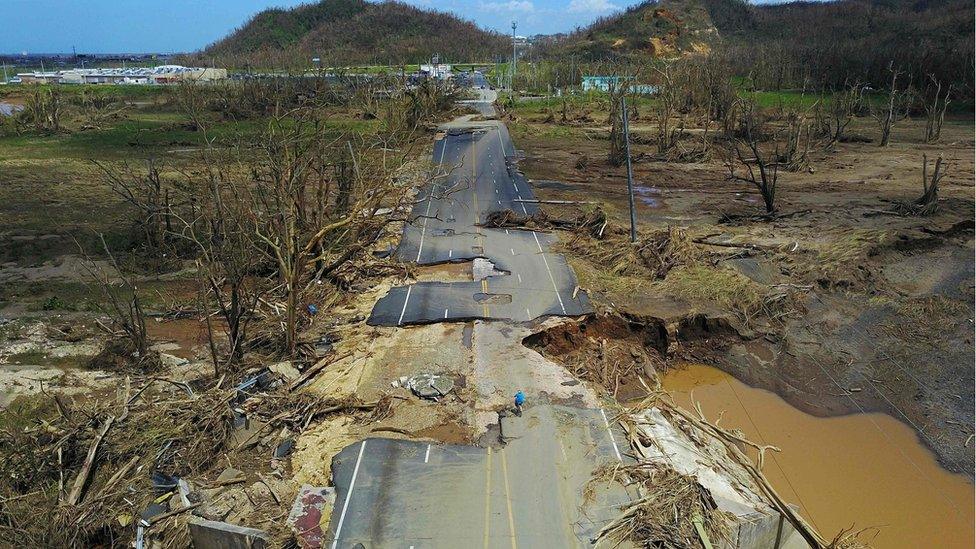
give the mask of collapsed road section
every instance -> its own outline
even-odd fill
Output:
[[[537,211],[532,190],[525,179],[514,167],[515,151],[506,127],[497,121],[451,123],[433,151],[434,160],[442,174],[427,186],[412,212],[413,222],[406,225],[397,255],[401,260],[425,265],[486,259],[494,265],[493,271],[479,275],[474,282],[425,282],[394,288],[376,304],[368,321],[370,325],[395,326],[452,320],[497,319],[524,321],[546,316],[578,316],[592,311],[586,293],[579,290],[575,275],[562,256],[548,252],[553,237],[539,232],[485,228],[482,223],[492,212],[512,211],[529,217]]]

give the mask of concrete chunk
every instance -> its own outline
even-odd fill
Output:
[[[188,524],[194,549],[265,549],[268,545],[268,534],[261,530],[231,524],[224,522],[217,522],[199,518],[195,518]]]

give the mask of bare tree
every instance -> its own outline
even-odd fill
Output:
[[[787,116],[787,125],[785,129],[786,138],[784,148],[779,153],[777,160],[787,171],[795,172],[805,168],[809,165],[809,152],[811,140],[811,134],[810,125],[805,116],[792,110]]]
[[[896,203],[891,211],[878,213],[895,213],[901,215],[924,216],[930,215],[938,210],[938,192],[939,184],[946,174],[948,165],[943,160],[941,155],[937,158],[931,176],[928,172],[928,162],[927,155],[923,154],[922,179],[923,194],[914,201],[908,202]]]
[[[294,355],[297,349],[300,314],[305,307],[304,296],[311,279],[327,278],[377,239],[381,230],[393,218],[379,214],[384,205],[398,207],[405,199],[408,187],[400,182],[398,175],[405,163],[409,149],[403,148],[395,158],[379,154],[379,149],[388,150],[388,141],[353,148],[345,137],[332,137],[318,121],[305,119],[301,113],[290,113],[292,122],[285,124],[283,117],[276,117],[261,147],[262,158],[247,182],[234,182],[234,195],[240,203],[240,209],[256,238],[255,247],[272,263],[285,300],[284,343],[287,353]],[[354,150],[355,183],[346,197],[341,198],[336,183],[336,159],[347,155]]]
[[[931,85],[929,87],[929,97],[925,100],[924,107],[926,115],[925,143],[936,143],[940,138],[946,112],[949,103],[952,89],[951,85],[946,88],[944,95],[942,93],[942,84],[934,75],[930,74]]]
[[[33,85],[26,98],[25,107],[18,118],[24,121],[38,133],[59,133],[62,129],[62,117],[64,113],[64,107],[60,92],[56,87],[47,89],[39,85]]]
[[[93,160],[93,164],[98,167],[105,176],[112,191],[132,207],[136,212],[134,222],[142,234],[145,243],[154,250],[161,250],[167,233],[172,233],[173,211],[171,187],[164,183],[155,160],[149,159],[145,174],[135,170],[127,163],[118,168],[101,161]]]
[[[762,197],[767,215],[776,212],[776,190],[778,177],[780,152],[778,144],[774,145],[774,150],[770,152],[764,151],[761,145],[765,134],[765,122],[755,106],[750,104],[741,115],[736,138],[732,138],[727,163],[730,179],[746,182],[756,187]],[[740,176],[740,167],[744,170]]]
[[[890,142],[891,131],[895,122],[907,116],[907,111],[904,104],[906,99],[909,94],[908,91],[899,91],[897,85],[897,79],[902,73],[891,64],[888,70],[891,77],[887,98],[885,105],[881,107],[876,107],[872,109],[872,115],[879,125],[881,131],[881,135],[878,146],[887,147]]]
[[[847,128],[861,109],[863,96],[861,83],[856,80],[852,82],[848,81],[841,91],[833,93],[829,99],[821,98],[814,108],[814,117],[818,135],[825,139],[824,148],[829,149],[836,143],[844,140]]]
[[[96,283],[102,294],[102,299],[96,302],[95,306],[109,317],[112,327],[122,334],[131,345],[133,354],[141,364],[149,358],[149,339],[145,321],[145,315],[136,285],[125,275],[108,246],[103,235],[99,234],[99,238],[105,255],[109,259],[110,265],[115,272],[109,273],[97,263],[86,256],[87,260],[84,265],[90,276]]]

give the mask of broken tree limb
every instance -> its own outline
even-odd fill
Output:
[[[712,246],[734,248],[738,248],[765,251],[767,250],[772,251],[778,251],[783,247],[781,246],[763,245],[751,243],[716,242],[703,238],[699,238],[697,239],[693,239],[693,242],[700,244]]]
[[[67,500],[68,505],[75,505],[80,502],[94,463],[98,448],[103,439],[115,420],[115,416],[108,416],[101,430],[90,447],[84,463],[74,483]]]
[[[148,526],[151,526],[171,517],[178,515],[202,505],[202,502],[198,502],[193,504],[176,509],[156,516],[146,521]]]
[[[288,388],[288,392],[293,392],[302,386],[324,369],[327,366],[342,359],[352,355],[352,353],[351,352],[335,357],[325,357],[301,374]]]

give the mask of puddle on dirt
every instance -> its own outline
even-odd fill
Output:
[[[24,109],[23,105],[16,104],[5,102],[0,102],[0,116],[12,116],[16,113]]]
[[[913,430],[888,415],[877,413],[820,418],[798,411],[772,392],[747,386],[719,369],[697,364],[669,371],[663,378],[663,387],[673,395],[676,404],[689,407],[692,397],[700,403],[707,417],[713,421],[725,410],[720,425],[741,429],[750,440],[778,446],[783,452],[768,453],[764,471],[778,492],[788,501],[800,506],[803,513],[828,540],[843,528],[878,527],[878,536],[869,542],[872,546],[890,548],[943,547],[973,548],[974,544],[974,486],[963,476],[950,473],[940,467],[932,453],[920,444]]]
[[[662,191],[658,188],[654,186],[648,187],[647,186],[635,185],[633,189],[637,199],[646,205],[652,208],[656,208],[661,206],[661,197]]]
[[[208,334],[207,323],[195,318],[184,318],[171,320],[147,320],[146,327],[149,336],[153,343],[173,343],[180,345],[178,349],[165,351],[169,354],[190,360],[197,358],[197,351],[199,347],[206,346],[208,341]],[[213,323],[214,330],[219,332],[219,337],[224,337],[221,323],[215,319]]]

